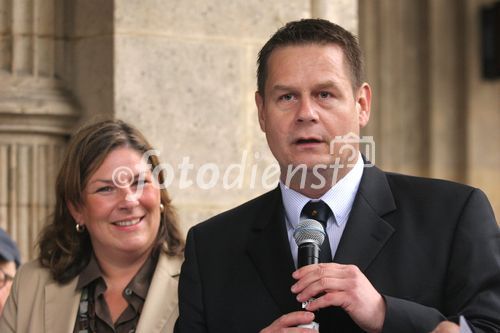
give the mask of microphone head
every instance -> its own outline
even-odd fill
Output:
[[[324,240],[325,236],[325,232],[322,224],[314,219],[304,219],[299,222],[298,227],[294,231],[293,236],[295,240],[297,245],[299,246],[304,243],[315,243],[319,247],[321,246]]]

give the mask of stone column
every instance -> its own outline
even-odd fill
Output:
[[[24,261],[33,258],[35,254],[33,245],[41,226],[47,221],[54,203],[54,180],[61,158],[66,140],[73,127],[78,114],[76,107],[57,75],[57,66],[65,59],[61,39],[60,23],[62,18],[57,16],[59,0],[0,0],[0,227],[4,228],[18,243]]]
[[[480,61],[481,50],[479,12],[480,6],[493,1],[487,0],[427,0],[423,1],[403,0],[398,1],[386,0],[360,0],[360,39],[365,54],[367,69],[367,77],[374,90],[371,122],[364,134],[375,136],[377,164],[386,170],[452,180],[478,187],[486,192],[498,215],[500,208],[500,186],[498,168],[500,162],[499,135],[500,119],[500,85],[498,81],[489,82],[481,78]]]
[[[400,1],[382,0],[380,1],[360,1],[360,41],[364,50],[367,70],[367,77],[373,89],[372,113],[369,126],[364,132],[365,135],[373,135],[376,145],[376,163],[394,171],[428,175],[428,145],[428,108],[427,79],[428,49],[424,39],[427,33],[425,21],[426,5],[424,1]]]
[[[358,0],[311,0],[311,17],[316,18],[321,18],[329,20],[339,25],[353,33],[358,34]]]
[[[465,78],[464,82],[466,94],[463,100],[465,104],[466,120],[464,126],[467,134],[464,139],[464,150],[468,152],[465,157],[465,177],[469,183],[484,190],[492,203],[498,223],[500,223],[500,148],[500,80],[485,80],[482,76],[480,45],[480,34],[479,11],[481,6],[495,3],[495,0],[462,0],[464,4],[463,17],[463,29],[465,42],[463,49],[464,74]]]

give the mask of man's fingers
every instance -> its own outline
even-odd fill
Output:
[[[351,280],[347,279],[341,279],[333,278],[323,277],[309,285],[298,294],[297,295],[297,299],[300,303],[308,300],[314,297],[315,298],[324,293],[336,292],[349,290],[351,286]]]
[[[452,322],[448,321],[444,321],[440,323],[431,333],[459,333],[460,329],[458,325]]]
[[[305,324],[309,323],[314,320],[314,315],[312,312],[304,311],[298,311],[290,313],[289,313],[278,318],[275,322],[279,327],[289,327],[296,326],[301,324]]]
[[[314,315],[312,312],[304,311],[297,311],[286,314],[282,316],[276,320],[268,327],[261,331],[261,333],[276,333],[280,332],[295,333],[305,333],[316,332],[310,329],[304,328],[299,328],[295,326],[304,324],[308,324],[314,320]]]
[[[307,266],[294,272],[294,278],[299,278],[297,282],[292,286],[292,292],[298,295],[296,300],[303,302],[313,298],[318,298],[309,305],[306,310],[312,311],[331,306],[338,306],[342,308],[346,311],[356,324],[366,331],[380,331],[383,325],[385,316],[386,306],[384,299],[373,286],[359,268],[354,265],[344,265],[332,263],[326,264],[319,264]]]
[[[292,287],[292,292],[297,293],[301,292],[305,288],[311,284],[326,277],[327,278],[346,279],[355,277],[360,271],[356,266],[352,265],[344,265],[333,263],[322,264],[318,264],[305,266],[298,270],[293,273],[293,277],[298,280]]]
[[[348,296],[346,292],[332,292],[323,295],[315,299],[307,305],[307,310],[312,312],[322,308],[325,308],[331,306],[337,306],[342,307],[347,300]]]
[[[340,264],[336,263],[321,263],[319,264],[307,265],[298,269],[294,272],[293,271],[292,277],[298,280],[307,275],[320,269],[328,268],[337,269],[341,270],[345,265]]]

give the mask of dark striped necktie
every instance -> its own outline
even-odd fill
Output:
[[[325,238],[320,248],[320,262],[324,263],[328,262],[332,262],[332,257],[329,239],[326,230],[327,222],[330,217],[333,213],[327,204],[323,201],[316,201],[318,202],[309,201],[304,207],[300,216],[303,217],[315,220],[322,224],[325,232]]]

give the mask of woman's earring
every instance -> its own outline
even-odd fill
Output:
[[[84,232],[86,228],[85,229],[85,225],[77,223],[76,224],[75,226],[77,233],[82,233]]]
[[[165,209],[164,205],[161,203],[160,204],[160,212],[163,213]]]

